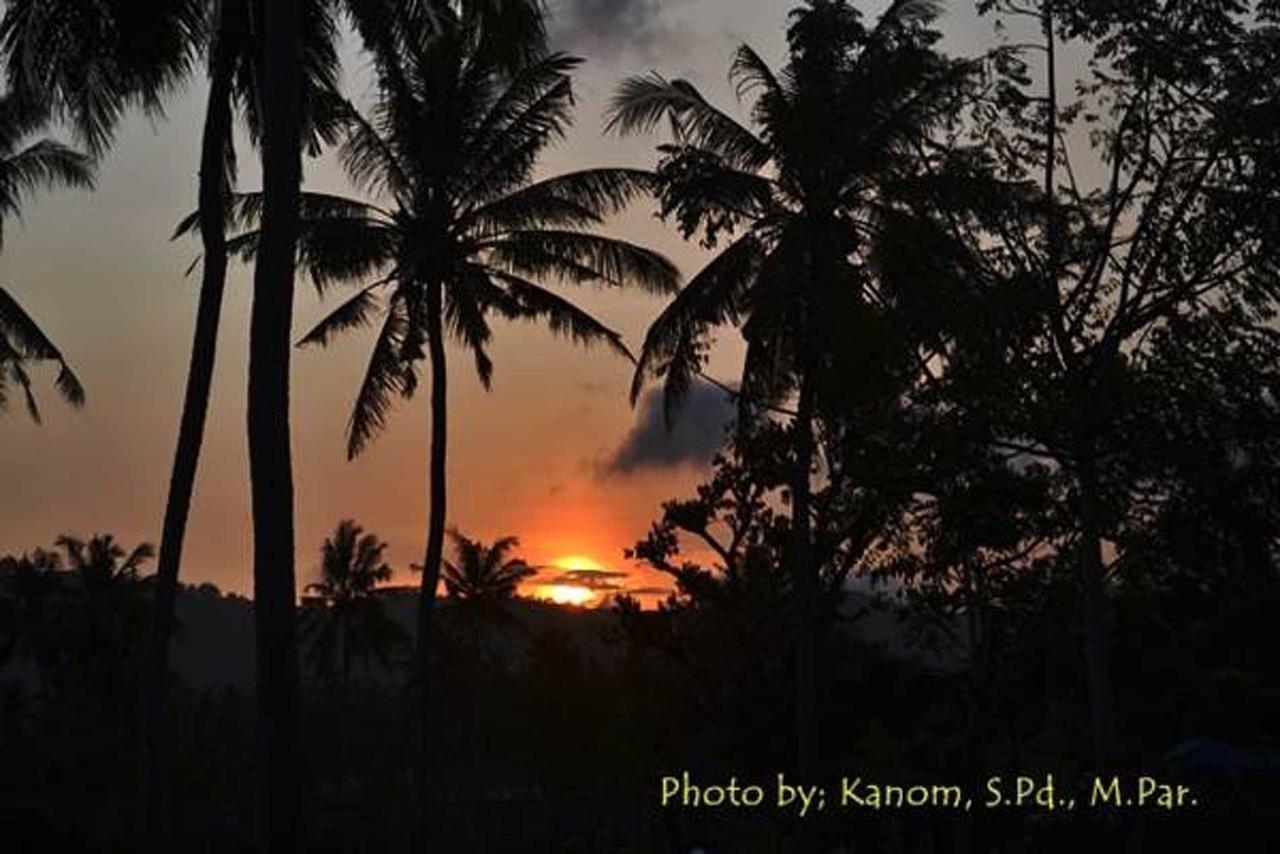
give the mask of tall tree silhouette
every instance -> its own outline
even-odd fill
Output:
[[[729,234],[734,239],[687,285],[650,328],[636,372],[633,400],[650,377],[663,377],[669,417],[705,361],[708,333],[721,324],[739,325],[747,344],[740,396],[742,425],[794,396],[793,469],[790,479],[792,538],[788,556],[794,588],[797,643],[796,730],[798,764],[805,774],[812,770],[815,695],[815,620],[818,588],[810,519],[819,377],[875,296],[863,266],[854,263],[873,237],[886,186],[908,169],[918,146],[951,103],[953,68],[931,50],[936,3],[898,0],[869,28],[844,0],[814,0],[792,14],[789,64],[777,74],[748,46],[739,48],[730,72],[739,92],[755,94],[749,128],[708,102],[691,83],[651,74],[624,82],[615,100],[609,127],[624,133],[647,132],[669,119],[673,134],[655,174],[664,216],[674,218],[687,238],[697,234],[713,249]]]
[[[298,231],[298,205],[302,175],[302,44],[303,0],[274,0],[265,5],[262,21],[262,72],[261,76],[263,205],[262,238],[254,273],[249,346],[249,379],[247,417],[254,549],[253,558],[259,720],[264,779],[261,819],[264,848],[270,852],[291,852],[299,849],[301,796],[298,673],[295,618],[294,503],[289,404],[290,346],[294,290],[294,260]]]
[[[19,214],[23,203],[39,190],[63,187],[93,188],[93,167],[90,157],[51,139],[29,140],[44,126],[47,114],[8,95],[0,99],[0,250],[3,246],[5,219]],[[27,368],[31,362],[50,361],[59,366],[56,388],[66,400],[77,406],[84,402],[83,388],[60,351],[7,291],[0,287],[0,410],[6,407],[11,383],[21,389],[29,415],[38,422],[40,417]]]
[[[213,19],[207,47],[209,86],[201,148],[198,211],[179,226],[178,235],[197,229],[202,243],[202,279],[185,396],[166,505],[157,574],[156,605],[143,698],[143,775],[145,820],[148,834],[153,837],[162,830],[155,825],[163,814],[160,765],[165,680],[167,673],[182,552],[207,418],[228,263],[226,244],[226,201],[235,179],[234,118],[237,105],[243,110],[254,142],[259,138],[262,125],[258,94],[262,47],[257,34],[263,6],[259,0],[221,0],[213,5]],[[336,24],[325,4],[309,3],[303,17],[304,135],[314,151],[327,138],[326,105],[337,96]]]
[[[142,699],[141,828],[153,837],[160,830],[155,824],[162,814],[159,766],[163,696],[182,549],[208,409],[227,263],[223,205],[236,171],[232,135],[235,106],[242,105],[255,140],[261,127],[257,81],[261,75],[261,0],[165,0],[150,4],[110,0],[34,0],[10,4],[0,28],[11,85],[25,100],[46,104],[98,152],[110,144],[119,121],[130,107],[139,103],[154,115],[161,111],[165,97],[196,69],[201,51],[207,54],[210,81],[201,147],[198,213],[187,226],[199,230],[203,245],[203,272],[184,403],[165,510],[153,620]],[[323,128],[323,96],[336,87],[336,32],[329,2],[307,2],[304,16],[306,100],[312,133]]]
[[[160,772],[164,699],[182,550],[208,409],[227,266],[222,208],[229,180],[228,166],[231,161],[232,90],[237,44],[245,30],[233,24],[238,4],[233,0],[216,4],[209,63],[209,90],[201,146],[198,203],[203,252],[202,280],[188,378],[162,529],[155,608],[143,685],[141,727],[141,822],[146,844],[158,843],[163,830],[158,826],[165,811],[160,802],[164,788]]]
[[[262,24],[264,59],[261,78],[263,184],[260,239],[257,244],[250,342],[248,425],[251,488],[254,523],[254,566],[260,700],[265,758],[264,836],[269,850],[290,850],[296,845],[299,819],[297,654],[296,650],[292,467],[289,424],[289,374],[295,255],[298,248],[301,182],[302,76],[302,32],[305,3],[297,0],[266,3]],[[448,19],[464,20],[471,31],[502,33],[502,24],[515,18],[526,23],[516,30],[522,37],[542,30],[537,4],[491,0],[403,0],[385,7],[367,0],[350,0],[348,6],[383,72],[397,67],[399,55],[424,43],[444,45]],[[496,51],[506,65],[510,65],[510,51]],[[509,40],[484,40],[486,44],[510,44]],[[426,792],[425,777],[419,783],[419,792]],[[433,162],[427,172],[442,168]],[[436,334],[434,347],[443,347]]]
[[[513,70],[484,28],[456,16],[445,18],[439,35],[405,45],[401,59],[391,66],[385,58],[371,119],[352,111],[341,157],[353,181],[387,206],[321,195],[303,196],[299,260],[321,290],[336,282],[360,282],[363,288],[302,340],[303,345],[326,345],[342,332],[369,324],[381,312],[382,324],[350,422],[348,452],[354,458],[385,425],[392,398],[416,392],[420,362],[429,362],[431,386],[430,510],[418,620],[418,668],[424,696],[430,696],[428,640],[441,569],[445,531],[447,390],[446,337],[452,337],[472,352],[480,379],[488,386],[494,369],[486,351],[491,335],[489,317],[535,319],[583,344],[604,343],[625,354],[618,336],[569,302],[536,282],[549,279],[672,290],[678,276],[674,266],[654,252],[589,231],[632,199],[646,183],[643,173],[625,170],[584,170],[533,184],[532,175],[539,153],[562,134],[570,118],[572,91],[568,73],[579,61],[562,55],[543,56]],[[266,207],[259,196],[243,196],[233,215],[251,221]],[[262,237],[255,231],[232,245],[253,256],[262,253]]]
[[[1231,323],[1242,337],[1271,322],[1276,304],[1271,190],[1262,177],[1270,150],[1252,140],[1240,124],[1257,115],[1257,96],[1266,83],[1237,3],[1173,2],[1157,7],[1115,7],[1079,2],[983,3],[981,9],[1024,18],[1041,33],[1034,53],[1004,48],[993,57],[993,89],[974,111],[973,135],[952,146],[945,159],[945,196],[922,195],[921,201],[942,212],[931,258],[897,253],[895,276],[934,281],[938,298],[925,309],[945,331],[927,356],[942,359],[939,386],[953,405],[950,415],[1000,451],[1047,463],[1060,475],[1056,494],[1071,525],[1060,546],[1077,564],[1094,761],[1101,768],[1116,760],[1114,689],[1111,678],[1113,550],[1146,500],[1126,464],[1145,440],[1135,440],[1132,426],[1152,419],[1145,387],[1157,342],[1170,347],[1166,332],[1214,317]],[[1074,88],[1066,85],[1061,59],[1067,44],[1090,59]],[[897,246],[916,245],[920,235],[898,234]],[[1043,63],[1040,80],[1029,76],[1030,62]]]

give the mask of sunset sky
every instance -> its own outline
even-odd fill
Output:
[[[101,165],[97,192],[44,195],[6,228],[0,282],[22,302],[72,361],[89,392],[88,406],[75,412],[55,398],[47,371],[39,374],[45,425],[34,426],[17,406],[0,417],[0,554],[48,545],[60,533],[112,532],[128,546],[142,540],[157,542],[186,372],[199,279],[183,276],[199,249],[195,241],[169,242],[174,224],[194,207],[204,86],[195,84],[171,98],[165,118],[132,117]],[[691,401],[689,422],[673,440],[665,439],[655,410],[629,406],[630,364],[604,351],[582,351],[534,326],[498,325],[492,353],[496,366],[493,393],[483,393],[469,360],[452,359],[449,523],[475,538],[516,534],[530,563],[572,565],[571,556],[632,575],[622,583],[635,589],[665,582],[625,563],[622,552],[644,534],[665,499],[684,496],[703,474],[725,405],[720,394],[706,389]],[[371,339],[358,334],[327,351],[294,351],[293,412],[299,584],[314,580],[321,542],[339,520],[350,516],[388,541],[397,584],[413,583],[409,564],[421,562],[426,518],[427,394],[397,405],[387,432],[354,464],[344,458],[344,430]],[[593,166],[653,164],[653,140],[602,136],[604,106],[620,79],[652,69],[689,78],[723,106],[735,103],[725,78],[734,46],[746,40],[774,63],[782,60],[786,3],[764,0],[552,0],[555,44],[588,59],[575,80],[580,102],[575,132],[543,163],[546,174]],[[183,566],[183,579],[247,593],[251,589],[249,507],[244,419],[250,270],[234,267],[229,285],[211,413]],[[662,300],[636,294],[586,290],[566,292],[638,346]],[[687,273],[695,272],[704,257],[641,206],[614,224],[613,232],[667,253]],[[964,50],[990,28],[965,10],[944,19],[951,50]],[[307,163],[309,188],[349,192],[332,159]],[[295,340],[326,311],[306,282],[299,282]],[[740,351],[735,333],[727,332],[715,354],[711,373],[731,380]],[[358,102],[370,85],[360,54],[348,44],[346,89]],[[241,144],[242,187],[258,187],[253,153]],[[862,4],[871,15],[884,4]]]

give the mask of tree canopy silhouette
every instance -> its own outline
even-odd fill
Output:
[[[493,652],[485,636],[496,630],[500,632],[520,626],[510,607],[521,583],[537,574],[538,570],[512,554],[519,546],[519,538],[512,536],[502,537],[490,544],[470,539],[456,530],[449,530],[455,556],[453,561],[445,560],[442,579],[452,603],[448,623],[466,650],[484,656]]]
[[[730,74],[739,94],[753,96],[750,128],[708,102],[691,83],[654,74],[625,81],[614,100],[610,128],[625,133],[648,132],[668,119],[672,133],[653,178],[664,216],[674,219],[686,237],[698,235],[709,249],[728,243],[681,291],[649,329],[635,374],[633,401],[651,376],[663,378],[668,409],[672,413],[706,359],[708,334],[723,324],[738,325],[747,344],[740,387],[740,427],[749,424],[793,396],[797,399],[793,430],[794,456],[790,485],[793,542],[787,555],[797,587],[797,756],[802,769],[811,768],[814,687],[813,654],[817,586],[810,521],[818,383],[835,353],[847,350],[850,331],[865,332],[876,326],[876,290],[864,263],[894,184],[911,172],[920,144],[953,113],[958,79],[968,72],[934,52],[936,3],[909,0],[892,3],[873,27],[864,24],[857,10],[841,0],[814,0],[792,13],[787,66],[776,73],[748,46],[739,47]]]
[[[389,669],[392,665],[392,656],[405,639],[376,596],[377,586],[391,580],[393,572],[383,558],[388,545],[351,520],[343,520],[321,548],[321,580],[307,585],[306,590],[313,598],[315,605],[305,610],[302,631],[308,664],[322,676],[338,679],[344,693],[351,678],[352,666],[375,663]]]

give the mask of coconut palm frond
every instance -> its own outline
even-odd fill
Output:
[[[73,406],[82,406],[85,400],[85,391],[80,381],[60,351],[7,291],[0,287],[0,357],[0,367],[8,363],[15,379],[28,395],[29,411],[39,420],[31,394],[29,379],[22,367],[24,361],[50,361],[57,364],[58,370],[55,386],[64,399]]]
[[[513,273],[530,272],[535,274],[565,272],[572,281],[634,286],[653,293],[665,294],[673,292],[678,286],[680,275],[678,269],[661,254],[630,242],[589,233],[564,230],[540,229],[513,231],[496,240],[480,243],[481,248],[497,259],[510,265]]]
[[[523,69],[505,84],[498,96],[488,106],[481,102],[482,116],[467,140],[463,153],[465,157],[484,159],[484,152],[492,149],[497,138],[508,135],[511,129],[529,124],[532,117],[543,116],[549,111],[558,111],[565,95],[572,96],[571,84],[568,76],[582,63],[582,59],[562,53],[553,53]],[[477,61],[474,66],[480,74],[479,79],[487,81],[494,77],[494,69],[482,61]]]
[[[701,342],[706,333],[718,325],[738,323],[745,308],[744,299],[763,261],[763,247],[758,237],[750,233],[740,238],[714,259],[684,287],[653,324],[648,332],[636,370],[631,392],[633,403],[638,399],[649,376],[665,377],[669,408],[676,406],[703,365],[705,354]]]
[[[493,276],[504,284],[513,301],[519,306],[520,316],[543,321],[553,334],[564,336],[581,345],[605,344],[627,359],[634,361],[634,357],[624,343],[620,335],[571,302],[528,280],[502,271],[486,270],[486,275]]]
[[[365,216],[353,217],[335,217],[304,219],[300,224],[297,250],[299,267],[307,272],[319,294],[336,285],[366,281],[369,277],[381,274],[393,263],[399,248],[401,235],[385,222]]]
[[[724,112],[712,106],[692,84],[683,80],[669,80],[654,73],[624,81],[612,103],[606,129],[627,135],[652,131],[664,119],[670,121],[676,141],[714,153],[737,168],[749,171],[759,170],[769,163],[773,155],[768,145],[750,130]]]
[[[619,169],[599,169],[566,174],[534,183],[476,208],[464,216],[463,224],[485,236],[507,230],[545,227],[578,229],[602,223],[605,217],[619,212],[636,199],[656,191],[658,182],[652,173],[639,170]]]
[[[374,346],[348,425],[348,458],[353,459],[363,452],[371,440],[385,428],[393,396],[411,394],[413,366],[403,364],[402,347],[409,333],[408,314],[403,298],[393,297],[387,306],[384,322]]]
[[[364,288],[328,315],[297,343],[298,347],[315,346],[327,347],[338,335],[352,330],[369,326],[373,321],[374,315],[382,304],[375,292],[379,288],[389,283],[382,281]]]
[[[360,112],[351,106],[346,118],[348,125],[348,132],[339,149],[339,159],[346,173],[356,187],[376,197],[387,193],[397,198],[405,198],[410,191],[412,182],[398,152]]]
[[[474,154],[461,163],[453,182],[459,199],[473,198],[488,201],[527,183],[539,156],[546,148],[563,137],[568,127],[574,103],[572,88],[569,78],[565,77],[544,92],[518,116],[488,139]]]
[[[737,96],[741,98],[757,93],[762,97],[787,98],[786,88],[778,76],[752,47],[744,44],[739,46],[735,53],[730,69],[730,82],[734,85]]]
[[[87,3],[82,0],[11,0],[0,20],[0,45],[10,90],[25,101],[40,105],[52,117],[67,121],[92,154],[102,154],[110,145],[117,125],[127,110],[138,105],[158,115],[163,98],[197,67],[199,48],[204,42],[208,4],[202,0],[154,0],[145,4],[124,0]]]
[[[492,331],[486,318],[484,303],[467,292],[459,289],[449,293],[444,306],[446,329],[473,354],[478,377],[486,391],[492,387],[493,364],[487,352],[487,348],[492,338]]]
[[[28,200],[41,190],[64,188],[92,189],[94,185],[94,161],[88,156],[54,140],[43,139],[9,156],[0,156],[0,216],[17,215],[23,202]],[[0,240],[4,236],[0,230]]]

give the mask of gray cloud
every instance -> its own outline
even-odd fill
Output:
[[[674,591],[670,588],[660,587],[642,587],[629,589],[625,591],[628,595],[635,596],[668,596]]]
[[[646,58],[651,58],[663,49],[680,43],[681,33],[661,21],[664,0],[552,0],[551,34],[555,44],[572,52],[585,54],[593,58],[609,59],[627,51],[634,51]]]
[[[541,585],[571,585],[586,588],[598,593],[610,593],[626,590],[624,583],[631,575],[627,572],[604,570],[567,570],[556,567],[539,567],[534,576]]]
[[[620,591],[624,589],[622,582],[628,578],[629,574],[624,572],[593,570],[571,570],[561,573],[557,581],[583,587],[593,591],[603,593]]]
[[[663,395],[659,388],[648,392],[641,401],[638,422],[605,467],[606,472],[625,475],[643,471],[670,469],[686,465],[706,465],[723,445],[727,427],[735,415],[735,405],[724,391],[705,384],[697,384],[690,390],[669,431],[664,419]]]

